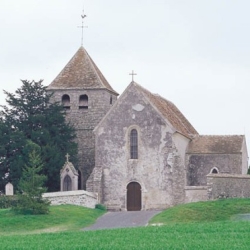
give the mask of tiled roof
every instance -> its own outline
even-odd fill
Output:
[[[115,91],[113,89],[107,81],[86,51],[83,47],[80,47],[76,53],[64,68],[54,80],[48,87],[48,89],[107,89],[117,95],[119,94]]]
[[[189,122],[175,105],[171,102],[165,99],[159,95],[153,94],[138,84],[134,83],[136,87],[140,89],[145,95],[148,99],[155,107],[170,123],[177,131],[188,137],[190,137],[190,135],[197,135],[198,133],[195,129]]]
[[[222,154],[226,154],[239,153],[242,151],[242,147],[244,139],[244,135],[228,135],[224,136],[218,135],[202,135],[194,138],[189,144],[187,151],[188,154],[215,154],[213,153]]]

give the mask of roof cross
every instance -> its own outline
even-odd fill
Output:
[[[65,156],[66,157],[66,161],[68,164],[69,160],[70,154],[69,156],[68,152]]]
[[[132,72],[133,73],[128,74],[132,76],[132,81],[134,81],[134,76],[137,75],[134,71],[133,69]]]
[[[84,18],[88,17],[86,16],[88,15],[84,14],[84,8],[81,16],[82,20],[82,25],[81,26],[77,26],[77,27],[82,29],[81,44],[82,47],[83,45],[83,30],[84,28],[88,28],[88,26],[84,26]]]

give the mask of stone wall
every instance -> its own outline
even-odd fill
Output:
[[[95,208],[95,206],[98,202],[99,203],[97,194],[88,192],[83,190],[80,190],[76,191],[72,191],[58,192],[44,193],[42,197],[48,199],[51,203],[51,205],[55,205],[68,204],[77,205],[86,207],[91,208]]]
[[[211,171],[214,168],[218,169],[219,173],[238,174],[242,174],[242,154],[187,154],[186,162],[187,170],[187,186],[205,186],[207,183],[207,179],[206,177]]]
[[[66,109],[66,119],[76,130],[76,134],[77,136],[76,141],[78,145],[78,165],[75,167],[80,170],[81,174],[80,178],[82,182],[80,189],[86,189],[86,182],[90,175],[95,165],[95,137],[93,133],[93,130],[115,102],[118,97],[107,90],[100,89],[94,90],[63,89],[61,90],[54,90],[54,94],[52,97],[52,101],[61,103],[62,97],[66,93],[70,98],[70,102],[69,109]],[[82,95],[88,95],[88,109],[79,109],[79,97]],[[112,98],[112,103],[110,103],[110,98]]]
[[[207,186],[186,186],[185,189],[185,203],[195,202],[202,201],[206,201],[207,199]]]
[[[184,202],[184,185],[185,187],[184,157],[182,153],[187,145],[187,141],[183,136],[173,139],[175,131],[152,106],[139,91],[131,86],[118,100],[109,114],[103,122],[99,124],[95,131],[96,135],[96,166],[102,169],[102,181],[99,177],[99,186],[102,191],[102,198],[101,202],[109,209],[116,210],[127,210],[127,187],[132,182],[136,182],[140,184],[141,188],[141,210],[158,209],[163,209]],[[136,129],[138,133],[138,159],[131,159],[130,154],[130,134],[132,129]],[[92,181],[87,184],[91,188]],[[93,180],[98,178],[92,176]],[[94,170],[93,173],[100,173]],[[181,150],[178,150],[178,145]]]
[[[208,197],[211,200],[221,198],[246,198],[250,197],[250,175],[239,175],[219,174],[211,174],[207,175]]]

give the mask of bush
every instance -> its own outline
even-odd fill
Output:
[[[0,198],[0,209],[12,208],[13,207],[17,206],[18,201],[17,196],[9,196],[1,195]]]
[[[104,205],[100,204],[96,204],[95,207],[96,209],[100,209],[101,210],[106,211],[106,207]]]

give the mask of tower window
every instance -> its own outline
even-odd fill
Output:
[[[88,96],[86,95],[81,95],[79,98],[79,109],[88,109]]]
[[[70,99],[69,95],[66,94],[62,96],[62,104],[65,110],[66,109],[70,109]]]
[[[112,96],[110,96],[110,105],[112,105],[112,100],[113,102],[112,97]]]
[[[132,129],[130,133],[130,158],[133,159],[138,159],[138,133],[136,129]]]

